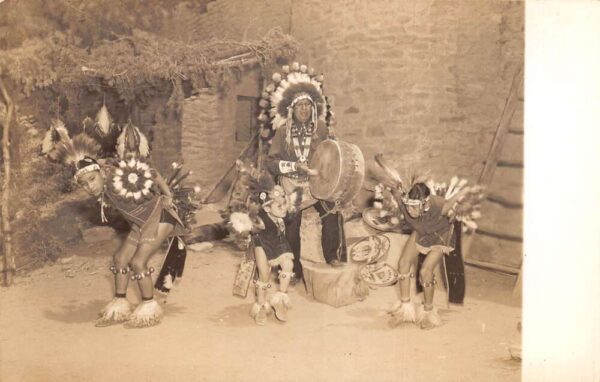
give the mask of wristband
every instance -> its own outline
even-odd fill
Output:
[[[296,162],[286,161],[279,161],[279,169],[282,174],[290,173],[296,171],[297,165],[296,167]]]

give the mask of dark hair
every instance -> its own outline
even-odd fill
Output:
[[[426,184],[422,183],[416,183],[411,189],[409,192],[408,197],[411,199],[415,199],[423,201],[424,200],[428,197],[430,196],[430,190]]]
[[[91,165],[98,164],[98,162],[93,158],[86,156],[83,159],[79,160],[76,164],[76,170],[79,170],[83,168]]]

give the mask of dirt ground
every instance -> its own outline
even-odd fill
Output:
[[[118,380],[141,381],[339,381],[520,381],[521,363],[510,358],[508,346],[521,343],[517,325],[521,316],[520,302],[511,296],[515,277],[467,267],[467,295],[464,305],[439,310],[445,325],[426,332],[413,325],[389,328],[384,310],[396,299],[397,287],[373,289],[368,299],[345,307],[335,308],[312,300],[299,284],[289,292],[294,306],[287,324],[278,323],[271,315],[266,326],[256,326],[248,314],[253,300],[251,292],[245,300],[231,294],[234,275],[242,254],[227,243],[219,242],[209,250],[189,253],[184,277],[169,296],[159,295],[166,314],[160,326],[144,329],[125,329],[122,325],[96,329],[91,323],[112,294],[112,275],[108,270],[112,252],[119,244],[118,240],[93,245],[79,244],[54,265],[17,277],[14,286],[0,289],[0,380],[5,382],[18,381],[93,381]],[[132,300],[139,298],[136,289],[130,286],[128,297]],[[162,256],[155,256],[151,261],[156,268]]]

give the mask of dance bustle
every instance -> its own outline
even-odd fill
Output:
[[[166,293],[169,293],[175,280],[183,275],[187,251],[185,246],[179,237],[176,237],[171,240],[168,251],[156,281],[155,284],[155,289],[159,290]]]

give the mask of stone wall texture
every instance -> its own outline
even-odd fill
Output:
[[[236,108],[238,96],[259,97],[260,72],[256,70],[249,70],[241,76],[240,82],[230,84],[224,93],[212,88],[204,89],[198,94],[186,99],[184,103],[182,118],[181,143],[181,154],[185,163],[185,168],[190,169],[194,172],[190,177],[189,181],[200,185],[206,189],[214,185],[228,169],[246,146],[247,142],[236,141],[235,136]]]
[[[196,25],[196,30],[198,34],[198,39],[209,39],[214,38],[241,41],[261,39],[270,29],[278,27],[285,32],[289,32],[290,19],[294,1],[290,0],[216,0],[207,4],[207,12],[200,16]]]
[[[340,139],[359,145],[369,162],[378,151],[394,160],[401,168],[428,169],[437,180],[447,180],[453,175],[461,175],[475,182],[481,172],[510,89],[513,77],[524,58],[524,1],[496,0],[217,0],[208,4],[208,11],[201,16],[200,38],[223,38],[241,40],[261,38],[270,28],[277,27],[290,34],[301,44],[296,60],[325,73],[325,92],[330,97],[336,116],[336,133]],[[210,159],[194,154],[201,160],[210,160],[204,166],[216,173],[225,171],[239,145],[234,139],[233,115],[227,115],[237,95],[235,87],[219,100],[215,100],[213,110],[221,112],[221,117],[206,115],[207,123],[198,123],[198,128],[207,125],[205,131],[193,133],[207,138],[219,130],[215,125],[221,122],[219,156]],[[511,160],[522,160],[522,135],[511,136],[502,157]],[[522,170],[511,175],[510,184],[494,186],[520,200],[522,184]],[[523,103],[521,98],[510,128],[523,131]],[[518,267],[521,255],[520,249],[512,251],[509,263]],[[184,123],[184,146],[193,144],[186,141],[185,130],[189,127]],[[520,232],[520,214],[516,214],[516,226]],[[503,171],[498,171],[495,182],[499,181]],[[222,122],[209,121],[222,117]]]
[[[251,1],[217,0],[208,4],[208,11],[201,16],[201,38],[228,38],[240,40],[261,38],[270,28],[279,27],[299,40],[301,48],[297,59],[326,75],[325,90],[331,98],[337,118],[337,134],[342,139],[358,144],[369,158],[376,152],[382,152],[399,161],[400,165],[431,169],[434,175],[442,177],[458,174],[474,179],[478,176],[500,117],[513,75],[523,61],[524,35],[524,2],[507,0],[370,0],[309,0]],[[522,109],[516,112],[522,117]]]
[[[170,166],[172,162],[181,160],[181,148],[182,144],[181,135],[181,124],[180,117],[171,110],[165,106],[171,93],[167,91],[157,96],[150,98],[146,105],[140,108],[138,125],[151,141],[152,152],[151,157],[153,166],[158,169],[160,173],[166,176],[170,174]]]
[[[318,67],[326,76],[326,91],[332,96],[338,123],[337,132],[342,138],[360,145],[368,158],[377,152],[382,152],[398,160],[400,165],[431,169],[435,176],[458,174],[474,178],[479,174],[504,105],[514,71],[523,58],[522,3],[502,1],[457,1],[453,0],[431,1],[368,1],[336,0],[325,2],[306,0],[293,12],[292,33],[303,45],[300,59]]]

